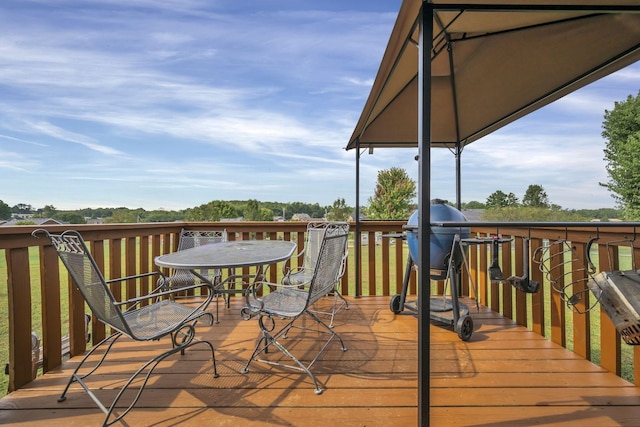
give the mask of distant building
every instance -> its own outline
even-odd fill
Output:
[[[85,218],[86,222],[86,224],[98,225],[105,224],[106,222],[105,218]]]
[[[13,218],[7,221],[0,223],[0,226],[14,226],[19,224],[17,223],[22,223],[27,222],[32,223],[35,225],[59,225],[64,223],[51,218],[36,218],[30,217],[28,218]]]
[[[462,212],[466,219],[471,222],[478,222],[483,221],[482,218],[485,209],[463,209]]]
[[[349,216],[348,220],[351,222],[355,222],[356,214],[354,210]],[[361,210],[359,214],[360,221],[366,220],[366,216],[365,215]]]
[[[310,215],[309,215],[305,213],[296,213],[295,215],[294,213],[291,219],[293,221],[298,221],[309,222],[311,219]]]

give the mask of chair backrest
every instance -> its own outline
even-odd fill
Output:
[[[348,237],[347,231],[342,233],[336,232],[332,234],[326,233],[321,245],[310,286],[308,305],[312,304],[319,299],[333,290],[336,283],[343,268],[343,260]]]
[[[345,222],[309,222],[307,226],[307,234],[305,243],[303,264],[303,268],[308,271],[314,271],[320,250],[322,244],[325,236],[329,236],[341,234],[348,234],[349,224]],[[345,245],[345,255],[346,253],[346,243]]]
[[[227,234],[226,229],[214,231],[210,230],[190,230],[182,229],[178,244],[178,251],[189,249],[200,246],[214,243],[218,243],[227,241]],[[173,286],[179,286],[188,285],[201,281],[188,270],[174,270],[172,275],[173,281]],[[208,276],[210,279],[220,275],[220,271],[215,269],[200,269],[199,272],[202,276]]]
[[[97,319],[113,328],[131,336],[131,331],[124,318],[120,309],[116,305],[116,301],[96,263],[89,251],[80,233],[74,230],[68,230],[58,235],[52,234],[45,230],[41,229],[33,232],[34,237],[39,233],[43,233],[48,237],[83,297]]]
[[[181,232],[178,245],[178,251],[212,243],[218,243],[227,241],[227,234],[226,230],[217,231],[203,230],[188,230],[182,229]]]

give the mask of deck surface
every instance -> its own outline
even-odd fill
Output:
[[[417,318],[409,311],[394,315],[389,309],[389,297],[364,297],[350,300],[351,309],[339,311],[334,324],[349,350],[342,353],[338,342],[333,342],[312,368],[325,391],[317,396],[307,374],[255,363],[246,375],[240,372],[253,348],[258,332],[257,320],[242,321],[239,315],[240,299],[236,298],[230,309],[221,309],[220,323],[198,329],[199,336],[212,342],[215,347],[219,378],[213,378],[211,361],[204,345],[196,346],[184,356],[172,356],[157,368],[135,408],[118,425],[141,426],[207,425],[226,426],[410,426],[417,425]],[[640,426],[640,389],[484,307],[478,310],[467,300],[474,322],[474,331],[469,342],[462,342],[450,328],[431,324],[430,426]],[[79,358],[73,358],[57,370],[41,376],[24,388],[0,400],[0,424],[51,426],[100,426],[105,416],[76,384],[63,403],[56,400]],[[168,341],[142,344],[122,341],[103,370],[95,374],[89,384],[102,399],[111,398],[132,372],[157,349],[169,345]],[[304,359],[318,344],[315,334],[305,333],[302,337],[293,332],[286,341],[293,353]]]

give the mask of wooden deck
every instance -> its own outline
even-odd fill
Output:
[[[222,311],[220,324],[200,328],[201,336],[214,343],[220,378],[211,376],[212,365],[203,346],[182,356],[176,356],[159,366],[137,405],[121,425],[141,426],[199,425],[236,426],[240,425],[305,426],[411,426],[417,424],[417,320],[410,312],[394,315],[388,308],[389,297],[365,297],[349,300],[352,309],[338,313],[336,327],[349,350],[343,353],[334,342],[312,369],[326,390],[320,395],[314,394],[312,381],[304,374],[255,364],[247,375],[239,372],[253,347],[258,331],[257,322],[240,320],[238,304]],[[640,426],[640,389],[610,373],[481,306],[480,311],[470,310],[476,327],[470,341],[462,342],[449,328],[431,325],[431,391],[430,426],[519,426],[544,425],[581,426]],[[104,416],[79,387],[73,389],[64,403],[56,400],[78,359],[71,359],[59,370],[38,378],[27,387],[0,399],[0,424],[63,426],[101,425]],[[136,362],[146,358],[158,343],[142,345],[123,342],[105,369],[90,382],[101,397],[114,396],[114,391],[136,367]],[[292,345],[297,355],[305,354],[316,342],[308,337]]]

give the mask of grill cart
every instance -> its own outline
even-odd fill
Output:
[[[451,288],[451,295],[430,296],[430,316],[431,320],[452,326],[463,341],[469,340],[473,332],[473,321],[469,314],[468,306],[460,302],[458,294],[459,290],[458,278],[461,265],[466,262],[465,250],[466,246],[462,244],[463,240],[469,240],[470,229],[466,227],[440,227],[432,226],[430,234],[430,278],[434,280],[447,280]],[[418,210],[410,216],[407,225],[403,227],[407,233],[396,237],[406,238],[409,246],[410,255],[408,259],[401,294],[397,294],[392,297],[390,303],[391,312],[398,314],[407,309],[417,313],[419,308],[416,301],[406,301],[411,270],[418,259]],[[467,220],[461,212],[437,199],[431,202],[430,210],[431,220],[436,222],[443,221],[463,222]],[[422,291],[431,292],[427,289]]]

